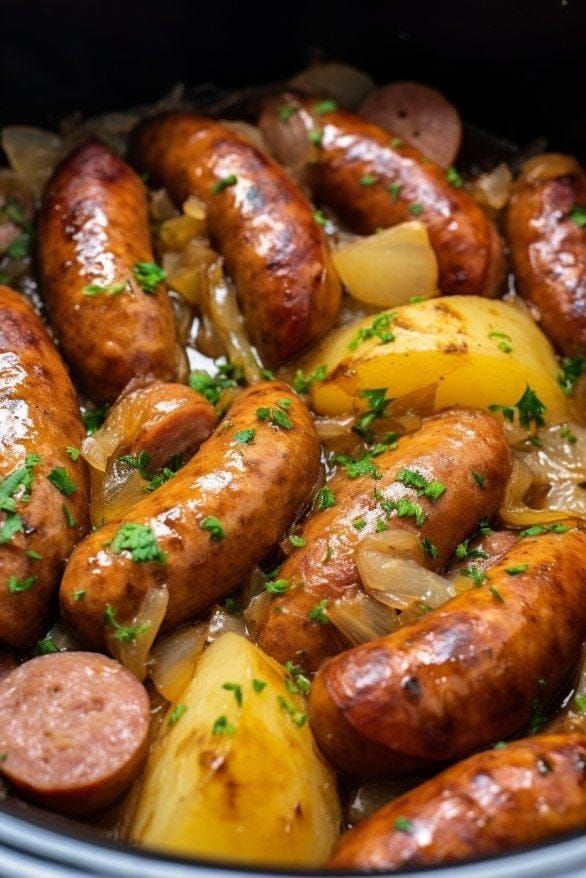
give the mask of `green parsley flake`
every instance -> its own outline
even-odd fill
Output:
[[[316,126],[315,128],[310,131],[308,135],[310,142],[316,146],[321,147],[323,138],[323,131],[320,126]]]
[[[574,705],[579,712],[586,715],[586,694],[582,695],[576,695],[574,699]]]
[[[306,544],[306,539],[298,535],[293,534],[288,537],[289,541],[293,547],[298,548],[304,547]]]
[[[80,449],[70,446],[65,449],[67,454],[73,462],[77,461],[81,453]]]
[[[428,481],[422,474],[415,470],[403,469],[395,476],[395,481],[401,482],[406,486],[415,488],[418,496],[426,496],[433,504],[445,493],[446,489],[445,484],[438,480]]]
[[[213,184],[212,189],[212,194],[220,194],[226,189],[237,184],[238,178],[235,174],[231,174],[218,180]]]
[[[174,726],[188,710],[188,706],[184,704],[177,704],[172,710],[167,722],[169,726]]]
[[[241,708],[243,700],[242,688],[240,684],[230,682],[226,682],[221,686],[224,690],[233,692],[237,705]]]
[[[38,655],[45,655],[59,652],[59,650],[53,639],[49,636],[42,639],[36,644],[35,651]]]
[[[358,518],[354,520],[353,525],[354,528],[359,531],[363,530],[366,527],[367,523],[365,519],[363,518]]]
[[[104,610],[103,617],[104,625],[113,629],[115,639],[123,643],[133,643],[144,633],[150,628],[150,621],[141,625],[124,625],[118,622],[115,617],[115,611],[111,604],[107,604]]]
[[[504,603],[505,601],[501,594],[497,588],[497,587],[491,585],[488,590],[492,594],[494,598],[500,602]]]
[[[439,555],[439,549],[427,538],[425,537],[421,539],[423,549],[426,555],[433,559],[437,558]]]
[[[400,148],[404,145],[404,141],[401,138],[397,137],[393,137],[391,141],[391,148],[396,149]]]
[[[335,506],[337,502],[333,491],[329,487],[325,486],[318,491],[316,498],[317,510],[324,510]]]
[[[220,715],[215,721],[212,727],[212,734],[217,736],[222,735],[226,735],[230,736],[234,734],[236,730],[236,727],[230,723],[225,715]]]
[[[316,114],[321,115],[334,112],[337,110],[338,106],[336,101],[332,99],[327,99],[320,102],[314,106],[313,110]]]
[[[358,417],[352,429],[367,442],[372,442],[374,438],[373,434],[370,428],[375,419],[384,418],[387,414],[386,410],[388,406],[393,400],[386,398],[387,388],[379,388],[375,389],[367,389],[360,391],[359,397],[368,400],[368,409]]]
[[[471,474],[476,484],[480,488],[484,488],[486,481],[486,476],[476,471],[471,470]]]
[[[107,416],[110,406],[107,404],[100,408],[88,409],[82,413],[82,418],[86,429],[87,435],[93,435],[103,424]]]
[[[248,428],[237,432],[234,436],[234,442],[238,444],[251,444],[255,437],[256,433],[256,429],[252,428]]]
[[[408,498],[400,498],[396,504],[397,517],[413,517],[417,526],[421,526],[426,520],[427,516],[420,504],[411,502]]]
[[[212,541],[220,541],[224,539],[226,535],[222,524],[216,516],[208,516],[201,522],[201,528],[209,532]]]
[[[292,721],[296,726],[301,727],[307,722],[307,714],[297,709],[286,699],[281,695],[277,696],[277,700],[282,710],[284,710],[290,717]]]
[[[521,574],[525,572],[529,568],[529,564],[525,563],[514,565],[510,567],[505,568],[506,573],[511,576],[516,576]]]
[[[377,178],[369,174],[366,174],[361,177],[359,182],[361,186],[368,187],[373,185],[377,182]]]
[[[401,816],[395,820],[394,827],[396,830],[405,833],[410,833],[412,829],[412,823],[405,817]]]
[[[252,680],[252,685],[254,692],[258,694],[263,691],[266,686],[266,682],[258,679],[254,678]]]
[[[309,393],[310,388],[312,384],[323,381],[326,377],[327,369],[327,365],[321,365],[314,370],[310,375],[305,376],[302,370],[298,369],[296,372],[294,380],[294,390],[301,395],[305,395]]]
[[[118,460],[133,469],[139,472],[139,473],[143,478],[147,478],[146,470],[151,460],[150,454],[143,450],[134,455],[124,455],[118,458]]]
[[[562,372],[557,375],[557,381],[565,395],[569,395],[573,392],[581,376],[586,373],[586,356],[580,356],[573,358],[563,358],[561,362]]]
[[[57,467],[50,472],[47,477],[56,488],[65,496],[71,496],[78,488],[77,483],[70,476],[65,467]]]
[[[419,203],[415,203],[409,206],[409,213],[414,216],[419,216],[423,211],[423,205]]]
[[[380,480],[382,475],[379,469],[372,459],[372,452],[364,454],[361,458],[355,459],[347,455],[335,455],[333,461],[343,467],[347,476],[352,479],[355,479],[362,476],[369,476],[376,480]]]
[[[561,534],[566,533],[570,528],[561,523],[556,523],[549,525],[534,525],[526,529],[521,531],[519,535],[521,538],[538,536],[550,532]]]
[[[310,680],[306,677],[298,666],[291,661],[287,661],[284,666],[287,675],[286,684],[289,691],[293,694],[301,694],[305,696],[309,694],[311,686]]]
[[[96,297],[101,295],[112,296],[116,296],[127,290],[127,282],[125,281],[106,286],[97,284],[86,285],[83,289],[83,295],[86,297]]]
[[[575,444],[577,441],[577,437],[571,430],[567,424],[563,424],[560,430],[560,436],[570,444]]]
[[[471,579],[476,587],[478,587],[482,585],[486,579],[486,574],[480,569],[474,565],[470,565],[472,566],[462,568],[459,573]]]
[[[307,615],[309,619],[318,623],[323,626],[327,626],[329,623],[329,619],[327,615],[327,607],[329,603],[329,599],[323,599],[310,610]]]
[[[30,549],[26,549],[26,555],[33,560],[42,560],[42,555],[35,551]]]
[[[241,368],[228,362],[219,366],[217,373],[213,376],[204,370],[198,370],[192,371],[189,377],[189,386],[195,391],[201,394],[213,405],[219,402],[222,391],[231,388],[236,388],[244,383],[244,374]]]
[[[167,554],[159,548],[154,534],[150,526],[142,525],[137,523],[129,522],[119,528],[111,543],[112,552],[117,555],[125,550],[130,552],[133,562],[138,563],[156,562],[166,564]]]
[[[135,278],[143,290],[147,294],[154,294],[159,286],[167,277],[166,271],[161,268],[154,263],[150,262],[137,262],[133,267],[133,273]]]
[[[281,121],[285,123],[288,123],[297,110],[294,106],[285,104],[279,108],[278,114]]]
[[[27,591],[32,587],[37,578],[36,576],[31,576],[20,580],[15,576],[10,576],[7,585],[7,590],[9,594],[15,594]]]
[[[492,404],[488,407],[491,412],[501,412],[506,420],[514,421],[514,409],[518,409],[519,422],[524,428],[529,428],[532,422],[538,427],[545,426],[545,421],[543,416],[546,411],[546,406],[538,397],[536,393],[527,385],[523,394],[519,400],[513,406],[496,404]]]
[[[373,338],[377,338],[380,344],[386,344],[393,341],[395,337],[394,333],[389,330],[390,325],[396,318],[395,312],[386,312],[376,316],[369,326],[361,328],[348,346],[348,350],[355,351],[361,343]]]
[[[569,211],[569,218],[581,228],[586,228],[586,207],[578,205],[576,205]]]
[[[289,590],[290,585],[288,580],[282,579],[270,580],[272,579],[268,579],[265,583],[265,590],[270,593],[275,594],[282,594]]]
[[[455,167],[451,166],[446,170],[445,174],[447,182],[454,188],[461,188],[463,185],[463,180],[461,176],[458,172]]]
[[[78,601],[84,599],[87,593],[85,589],[76,589],[73,593],[73,600],[77,602]]]
[[[275,426],[288,431],[292,429],[293,425],[288,415],[282,409],[275,407],[259,407],[256,411],[256,416],[259,421],[264,422],[268,421]]]
[[[77,522],[73,514],[69,508],[64,504],[62,504],[62,511],[68,527],[73,528],[77,527]]]
[[[390,195],[392,202],[395,203],[398,201],[401,191],[403,187],[402,184],[394,183],[388,187],[388,191]]]
[[[328,219],[325,213],[321,210],[316,210],[313,214],[313,218],[315,222],[319,225],[324,228],[328,225]]]

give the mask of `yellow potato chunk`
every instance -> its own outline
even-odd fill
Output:
[[[547,407],[545,421],[556,423],[567,417],[567,402],[556,380],[559,367],[550,343],[527,312],[514,304],[473,296],[452,296],[431,299],[415,304],[401,306],[392,311],[369,317],[350,327],[331,333],[303,365],[310,372],[322,364],[328,365],[326,379],[311,386],[311,405],[317,413],[331,416],[364,409],[365,403],[358,395],[365,389],[388,387],[388,397],[399,398],[432,385],[437,385],[434,403],[435,411],[454,405],[486,409],[492,404],[512,406],[520,399],[528,384]]]
[[[154,743],[130,823],[130,841],[168,853],[267,866],[318,867],[326,861],[341,826],[335,775],[319,755],[306,718],[304,697],[287,689],[285,669],[242,636],[226,632],[200,656],[193,678],[176,704],[171,706]]]

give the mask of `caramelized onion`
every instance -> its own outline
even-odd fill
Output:
[[[349,597],[332,602],[328,607],[328,619],[352,645],[359,645],[389,634],[400,627],[401,623],[399,614],[363,592],[359,591]]]
[[[12,126],[3,128],[1,142],[11,166],[26,182],[36,197],[40,197],[46,184],[56,165],[64,153],[64,144],[63,139],[53,132],[26,126]]]
[[[489,172],[482,174],[475,179],[470,188],[471,193],[481,206],[486,206],[494,210],[502,210],[508,202],[510,195],[513,179],[512,171],[504,161]]]
[[[178,700],[181,694],[192,678],[197,660],[205,645],[208,623],[202,622],[182,628],[161,639],[152,650],[149,674],[158,692],[171,703]]]
[[[121,640],[116,636],[119,629],[114,627],[106,629],[106,641],[109,651],[130,671],[141,681],[146,677],[149,653],[164,618],[169,600],[169,594],[167,588],[150,588],[147,592],[137,613],[128,625],[145,629],[130,641]]]
[[[533,484],[533,476],[526,463],[516,457],[513,462],[513,469],[506,488],[503,503],[499,511],[500,517],[505,524],[514,527],[525,528],[534,524],[544,524],[557,521],[575,513],[571,510],[565,509],[555,509],[547,507],[540,509],[530,508],[524,500]]]

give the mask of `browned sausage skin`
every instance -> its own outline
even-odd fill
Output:
[[[333,658],[321,668],[313,683],[310,702],[310,720],[319,744],[334,764],[353,773],[385,772],[399,774],[462,757],[490,743],[518,732],[528,721],[536,704],[546,704],[560,687],[578,658],[586,627],[586,605],[583,590],[586,573],[586,529],[577,526],[564,532],[523,539],[486,573],[484,583],[456,597],[414,624]]]
[[[520,293],[538,308],[543,328],[559,351],[569,356],[575,356],[586,353],[586,230],[571,218],[571,212],[576,206],[586,206],[586,174],[578,162],[569,156],[554,154],[548,154],[535,157],[525,163],[514,185],[507,215],[506,227],[516,279]]]
[[[505,746],[477,754],[443,772],[383,807],[340,839],[328,864],[333,870],[394,871],[406,867],[450,863],[473,857],[492,855],[585,827],[586,821],[586,736],[583,732],[572,734],[545,734],[517,741]]]
[[[0,287],[0,511],[0,641],[17,648],[27,647],[38,638],[47,619],[65,562],[72,548],[88,529],[88,488],[85,462],[68,456],[67,449],[76,457],[85,434],[74,389],[66,370],[42,322],[22,296],[5,287]]]
[[[304,177],[317,201],[331,206],[352,231],[365,234],[409,220],[418,219],[426,226],[438,260],[440,291],[445,294],[475,294],[495,297],[502,282],[504,270],[502,244],[492,224],[466,192],[449,184],[444,169],[427,159],[415,148],[403,143],[383,129],[347,111],[319,112],[319,101],[286,94],[268,104],[260,120],[261,130],[277,158],[286,164],[303,165]],[[306,145],[308,136],[316,145],[309,153],[303,144],[292,153],[286,127],[296,125],[295,138]],[[291,107],[293,115],[283,122],[283,106]]]
[[[481,518],[493,516],[499,507],[511,467],[510,452],[501,426],[494,418],[480,411],[453,410],[428,418],[418,431],[399,439],[397,450],[390,450],[373,459],[382,477],[376,481],[369,474],[352,480],[342,469],[328,482],[336,501],[333,507],[316,512],[307,519],[300,533],[306,544],[289,556],[278,576],[288,581],[291,587],[285,594],[274,598],[260,631],[259,646],[282,663],[291,659],[307,671],[316,671],[325,659],[341,651],[343,642],[332,625],[323,625],[309,617],[312,608],[321,601],[349,597],[361,587],[353,551],[361,538],[377,531],[377,523],[386,520],[384,506],[403,497],[420,504],[427,519],[418,527],[413,517],[400,517],[394,510],[387,522],[389,528],[412,531],[432,544],[434,557],[422,554],[426,566],[437,571],[443,567],[458,544],[473,531]],[[417,471],[429,481],[440,480],[446,487],[442,497],[433,502],[396,478],[404,470]],[[480,488],[472,476],[473,470],[485,476],[484,488]],[[362,519],[367,523],[359,532],[353,524]]]
[[[95,653],[70,652],[42,656],[26,662],[12,671],[0,681],[0,751],[3,757],[0,769],[25,797],[45,806],[76,816],[100,809],[116,800],[140,772],[147,755],[150,718],[150,705],[147,692],[131,673],[114,660]]]
[[[319,443],[308,410],[286,385],[270,381],[242,392],[217,430],[194,457],[174,478],[131,508],[124,518],[114,521],[88,537],[70,559],[61,586],[62,613],[85,644],[103,649],[105,636],[104,611],[110,605],[118,623],[134,618],[149,588],[168,587],[169,603],[164,625],[167,630],[189,620],[235,589],[250,571],[280,539],[314,489],[319,469]],[[152,550],[145,559],[123,550],[120,533],[139,527],[151,542]],[[82,600],[76,599],[77,589],[87,590]]]
[[[340,285],[332,266],[322,230],[313,218],[310,204],[280,167],[252,144],[221,124],[188,111],[178,111],[147,120],[138,127],[131,142],[130,155],[137,167],[147,172],[155,184],[164,186],[179,207],[190,195],[197,195],[206,205],[208,227],[212,240],[224,257],[228,272],[235,283],[249,334],[268,364],[282,363],[317,339],[332,325],[340,304]]]
[[[137,263],[154,263],[149,234],[146,190],[141,180],[121,159],[97,139],[90,139],[79,146],[58,166],[45,192],[39,225],[39,262],[43,294],[54,326],[66,358],[83,391],[96,403],[113,402],[131,379],[141,375],[168,380],[174,377],[176,369],[175,333],[172,309],[163,283],[150,293],[145,292],[135,277],[134,270]]]

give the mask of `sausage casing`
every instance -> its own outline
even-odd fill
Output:
[[[47,619],[65,562],[74,545],[88,529],[88,483],[85,462],[80,458],[74,461],[67,453],[68,446],[78,453],[85,433],[74,388],[64,365],[39,318],[22,296],[5,287],[0,287],[0,510],[0,640],[16,648],[24,648],[38,638]]]
[[[39,262],[43,294],[58,338],[76,379],[85,393],[97,403],[113,402],[131,379],[138,375],[171,380],[176,370],[175,330],[172,309],[163,283],[150,293],[145,292],[133,274],[138,263],[154,263],[150,240],[145,186],[134,171],[97,139],[90,139],[79,146],[60,163],[50,180],[43,200],[39,228]]]
[[[479,411],[452,410],[427,419],[418,431],[399,439],[397,450],[389,450],[373,459],[381,475],[380,481],[366,475],[352,480],[342,469],[327,483],[335,496],[335,505],[310,516],[299,533],[306,543],[288,558],[278,574],[291,585],[286,593],[273,599],[260,631],[259,646],[281,662],[292,660],[308,671],[316,671],[323,661],[341,650],[343,642],[332,625],[323,625],[308,615],[316,604],[349,596],[361,587],[353,551],[361,538],[377,531],[377,523],[386,520],[380,501],[396,501],[403,497],[420,504],[427,517],[421,526],[417,526],[413,517],[400,517],[394,511],[387,523],[389,528],[412,531],[432,543],[434,556],[424,555],[427,566],[436,570],[444,566],[458,543],[473,531],[481,518],[494,516],[500,504],[511,466],[509,450],[500,424],[492,417]],[[447,487],[443,494],[435,503],[396,479],[405,470],[418,472],[429,481],[439,480]],[[473,472],[485,477],[482,488],[474,479]],[[355,528],[355,521],[366,522],[360,531]]]
[[[286,385],[270,381],[242,392],[210,439],[174,478],[131,508],[122,519],[114,521],[87,537],[70,558],[61,585],[61,606],[66,619],[85,644],[98,648],[104,647],[106,607],[113,609],[117,623],[133,619],[150,588],[168,587],[169,601],[164,627],[170,629],[190,619],[233,591],[278,541],[314,488],[319,472],[319,443],[308,410]],[[153,560],[141,561],[119,546],[119,531],[125,527],[126,532],[146,529]],[[273,423],[272,419],[284,422],[283,415],[291,425],[289,429]],[[77,589],[87,590],[82,600],[76,599]]]
[[[570,156],[547,154],[535,157],[525,163],[513,187],[507,215],[506,226],[516,280],[520,293],[537,307],[543,328],[558,350],[570,357],[586,354],[586,229],[571,218],[571,211],[579,205],[586,206],[586,174],[578,162]]]
[[[286,126],[297,125],[296,138],[311,138],[316,144],[315,149],[304,154],[304,176],[317,202],[330,205],[353,232],[368,234],[415,218],[425,225],[438,260],[440,290],[445,294],[471,294],[495,296],[502,282],[504,271],[502,244],[496,230],[480,208],[462,188],[454,188],[448,181],[444,169],[424,157],[416,148],[402,142],[380,127],[367,122],[358,115],[338,109],[328,112],[320,112],[320,101],[286,95],[268,104],[261,119],[261,129],[276,156],[287,163],[287,149],[280,146]],[[290,106],[294,113],[286,123],[282,119],[282,106]]]
[[[384,806],[340,839],[328,864],[336,870],[393,871],[407,867],[450,863],[474,857],[494,855],[574,830],[583,829],[586,822],[586,734],[543,734],[510,743],[505,747],[479,753],[455,765]]]
[[[384,771],[390,774],[405,774],[437,763],[459,759],[482,747],[518,732],[530,719],[532,712],[548,704],[576,663],[586,628],[584,584],[586,577],[586,529],[577,526],[566,531],[521,539],[500,561],[486,572],[484,583],[466,591],[412,625],[333,658],[320,669],[311,688],[310,714],[313,730],[323,750],[335,765],[358,774]]]
[[[186,111],[177,111],[147,120],[136,130],[129,153],[136,166],[147,172],[155,184],[164,186],[179,207],[191,194],[199,197],[206,206],[207,224],[213,242],[224,257],[228,272],[235,283],[249,334],[268,364],[283,362],[318,338],[332,325],[340,304],[340,285],[331,263],[322,230],[313,218],[311,207],[297,187],[275,162],[249,142],[219,123]]]

